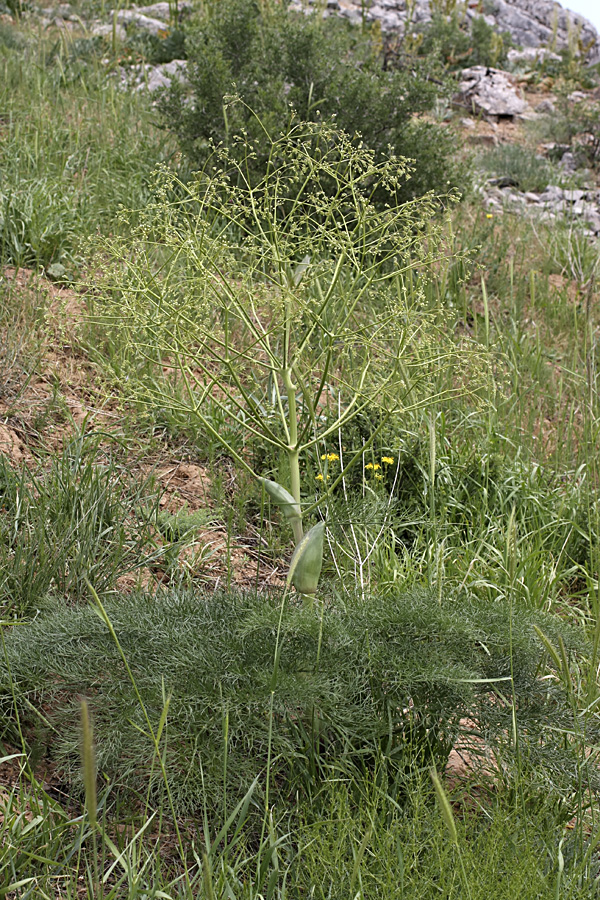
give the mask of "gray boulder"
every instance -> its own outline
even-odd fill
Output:
[[[183,60],[174,60],[170,62],[150,68],[145,74],[144,80],[139,85],[138,90],[146,90],[152,93],[169,86],[174,79],[185,81],[186,75],[187,61]]]
[[[512,118],[522,115],[528,109],[528,105],[518,91],[510,74],[501,70],[479,66],[475,66],[462,70],[457,100],[464,104],[471,112],[493,118]]]
[[[600,38],[594,26],[583,16],[565,9],[556,0],[491,0],[492,14],[498,28],[509,32],[514,42],[525,47],[536,47],[555,44],[556,48],[563,48],[568,46],[571,35],[578,33],[584,45],[590,45],[594,62],[600,59]]]
[[[136,11],[142,15],[166,21],[168,21],[175,16],[175,4],[170,4],[165,0],[160,1],[147,6],[136,7]],[[178,0],[177,5],[177,13],[187,10],[191,7],[191,3],[186,0]]]
[[[158,36],[167,31],[169,26],[167,22],[147,16],[133,8],[131,9],[121,10],[116,13],[117,22],[126,28],[133,27],[139,30],[144,31],[154,36]]]
[[[116,24],[113,30],[113,23],[108,23],[96,22],[91,25],[90,32],[94,36],[99,36],[111,40],[113,36],[120,42],[126,41],[126,32],[123,26],[119,24]]]
[[[526,47],[520,50],[513,48],[509,50],[507,55],[509,63],[513,66],[534,66],[549,61],[560,62],[562,57],[545,47]]]

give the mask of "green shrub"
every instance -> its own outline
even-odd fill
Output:
[[[260,5],[242,0],[224,0],[205,13],[197,29],[190,32],[187,42],[189,86],[174,85],[159,104],[167,127],[174,131],[193,165],[202,167],[211,156],[213,144],[225,143],[233,150],[236,136],[244,133],[257,146],[250,171],[256,179],[264,173],[268,155],[263,142],[263,128],[272,136],[288,130],[292,108],[302,121],[335,118],[336,126],[351,135],[360,135],[381,159],[388,154],[390,144],[396,154],[416,160],[414,175],[404,188],[405,197],[418,196],[431,189],[444,193],[454,186],[464,187],[466,180],[464,168],[457,160],[452,132],[425,117],[448,90],[431,66],[431,61],[412,57],[393,67],[386,67],[381,41],[375,32],[366,32],[334,17],[323,21],[320,17],[294,14],[277,5]],[[230,107],[223,99],[235,92],[245,103]]]
[[[158,594],[114,598],[105,607],[151,722],[157,727],[167,696],[170,700],[163,750],[173,798],[179,810],[222,809],[224,794],[237,803],[256,778],[262,786],[269,758],[272,793],[283,798],[314,792],[326,775],[346,776],[372,770],[379,760],[386,768],[401,790],[405,773],[431,762],[441,769],[465,723],[499,750],[509,775],[513,751],[508,735],[518,728],[521,755],[543,780],[543,771],[569,772],[558,746],[565,741],[559,729],[574,726],[565,698],[555,683],[541,678],[543,650],[532,627],[537,622],[556,644],[556,622],[512,608],[509,603],[442,602],[421,592],[370,598],[344,606],[339,601],[322,606],[320,613],[252,594],[234,595],[166,591]],[[58,601],[45,615],[6,634],[6,667],[9,663],[21,712],[36,727],[40,751],[49,752],[67,779],[79,784],[79,704],[87,695],[94,718],[99,769],[116,785],[145,792],[150,781],[155,800],[163,789],[143,713],[110,631],[92,608],[67,609]],[[562,629],[567,648],[577,644],[576,636]],[[9,713],[13,698],[6,690],[2,704]],[[31,705],[44,712],[37,723]],[[274,675],[275,648],[279,646],[278,667]],[[517,701],[514,722],[510,699]]]
[[[456,11],[447,16],[438,12],[433,15],[432,21],[425,26],[422,32],[423,38],[419,48],[419,55],[429,59],[439,59],[445,67],[453,71],[469,66],[479,65],[502,68],[506,62],[508,51],[512,45],[509,33],[500,34],[481,17],[477,17],[470,23]]]
[[[178,26],[167,30],[163,35],[153,35],[147,32],[137,32],[127,39],[125,49],[135,58],[140,56],[150,64],[155,65],[167,63],[175,59],[186,59],[186,36],[184,30]]]
[[[587,165],[596,169],[600,167],[600,101],[592,96],[585,98],[573,98],[564,91],[560,101],[560,113],[545,116],[541,123],[541,130],[545,137],[559,143],[569,144],[579,165]]]

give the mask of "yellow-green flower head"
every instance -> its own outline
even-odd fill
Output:
[[[384,479],[382,478],[384,477],[380,474],[375,474],[375,479],[380,480]]]
[[[323,474],[320,473],[316,475],[316,480],[321,482],[324,481],[324,477]]]

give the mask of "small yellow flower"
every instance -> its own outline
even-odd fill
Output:
[[[329,462],[337,461],[340,458],[338,454],[334,453],[327,453],[321,455],[321,460],[326,460]]]
[[[385,464],[390,465],[394,463],[394,459],[393,458],[388,456],[384,456],[383,458],[382,456],[382,462]]]
[[[375,479],[380,480],[384,479],[382,478],[384,477],[380,474],[375,474]]]
[[[381,469],[381,465],[378,463],[369,463],[365,465],[365,470],[371,470],[376,471],[380,469]]]
[[[324,478],[323,474],[320,473],[316,475],[316,480],[321,482],[325,479]]]
[[[369,463],[365,465],[365,470],[372,470],[374,467],[372,463]]]
[[[493,214],[489,213],[485,215],[487,219],[491,219],[493,218]]]

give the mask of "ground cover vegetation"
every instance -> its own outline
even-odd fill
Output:
[[[279,4],[226,1],[173,17],[173,33],[148,41],[36,30],[36,16],[20,6],[0,33],[0,257],[0,583],[1,632],[0,891],[6,897],[128,898],[587,898],[599,895],[598,666],[600,661],[597,344],[597,246],[568,220],[550,225],[486,209],[471,184],[479,169],[539,190],[557,174],[556,161],[538,159],[530,132],[475,165],[461,140],[459,114],[448,124],[451,71],[461,63],[503,63],[507,46],[480,23],[469,41],[457,9],[438,7],[432,26],[395,45],[370,28],[286,13]],[[189,60],[189,86],[172,87],[155,105],[125,77],[145,56],[152,62],[184,54]],[[556,75],[556,91],[575,89],[578,67],[569,59]],[[587,144],[567,107],[564,125],[571,147]]]

